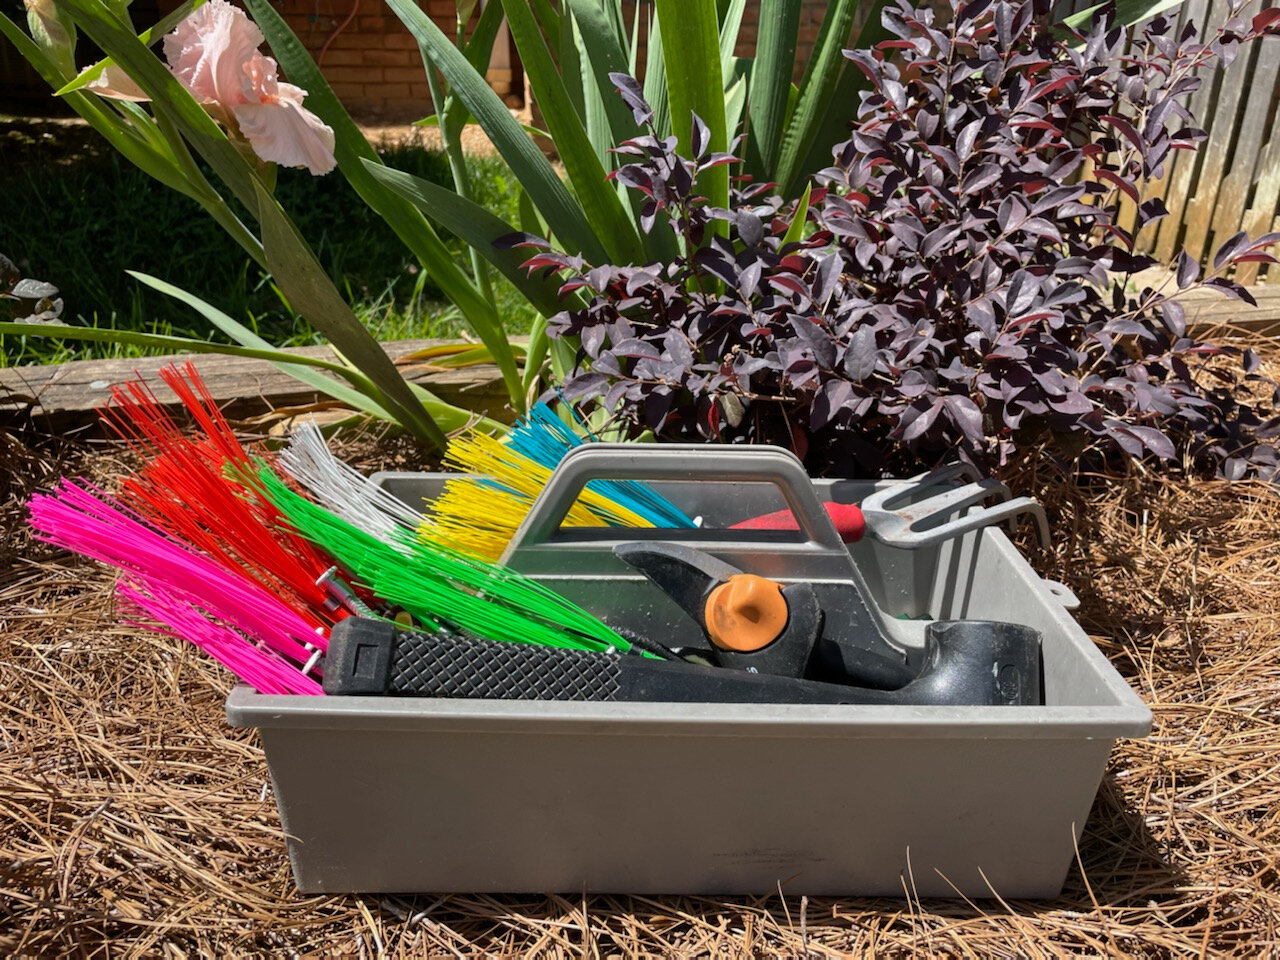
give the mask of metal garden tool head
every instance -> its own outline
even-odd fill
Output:
[[[928,472],[877,491],[864,498],[860,505],[869,533],[883,544],[909,549],[930,546],[1004,520],[1011,520],[1025,513],[1035,519],[1041,544],[1047,547],[1050,543],[1049,527],[1043,507],[1030,497],[1012,498],[1008,487],[993,478],[983,477],[970,464],[958,463]],[[997,502],[982,506],[990,498]]]

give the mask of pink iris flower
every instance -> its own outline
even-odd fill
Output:
[[[299,87],[277,80],[277,63],[257,50],[265,39],[257,26],[240,10],[225,0],[211,0],[196,10],[163,39],[163,48],[171,72],[215,118],[239,131],[260,158],[280,165],[305,167],[314,174],[329,173],[336,164],[334,131],[301,104],[307,93]],[[134,82],[120,71],[108,68],[87,87],[97,94],[125,99],[146,99]]]

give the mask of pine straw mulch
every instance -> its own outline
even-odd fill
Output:
[[[1280,499],[1268,485],[1166,480],[1139,472],[1110,486],[1037,483],[1051,510],[1058,545],[1052,555],[1034,557],[1041,572],[1067,582],[1082,599],[1081,622],[1156,714],[1151,739],[1117,744],[1062,897],[1045,902],[760,898],[493,896],[301,896],[294,887],[257,734],[227,727],[222,713],[229,677],[175,642],[114,625],[107,574],[29,541],[22,526],[22,500],[63,472],[110,476],[120,468],[112,448],[8,437],[0,434],[0,956],[478,955],[932,955],[1037,957],[1074,953],[1111,956],[1276,955],[1280,946],[1280,658],[1275,635],[1280,602]],[[377,444],[357,451],[369,465],[380,453]]]

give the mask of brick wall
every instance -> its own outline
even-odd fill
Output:
[[[415,40],[383,0],[282,0],[276,6],[319,64],[335,92],[350,111],[363,118],[414,119],[431,114],[430,96],[424,68]],[[421,6],[447,35],[455,33],[455,0],[421,0]]]
[[[830,0],[791,0],[801,4],[797,36],[795,81],[799,80],[814,48]],[[741,30],[735,54],[739,56],[753,56],[756,44],[761,12],[759,0],[749,0],[744,9]]]
[[[336,93],[351,112],[364,120],[412,120],[431,114],[429,90],[415,41],[383,0],[275,0],[275,5],[320,65]],[[11,50],[5,50],[10,56],[0,59],[0,101],[11,108],[39,111],[50,104],[47,88]],[[488,77],[491,86],[513,106],[522,104],[524,87],[518,58],[505,28],[500,32]],[[791,0],[802,4],[797,45],[797,80],[813,48],[829,0]],[[754,52],[760,16],[760,0],[748,0],[737,52],[747,57]],[[454,35],[456,0],[419,0],[420,5],[448,36]],[[139,24],[150,23],[175,8],[180,0],[134,0],[133,13]],[[631,0],[627,5],[628,23],[638,1],[645,23],[652,8],[652,0]]]

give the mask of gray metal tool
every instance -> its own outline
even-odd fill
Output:
[[[1045,511],[1039,503],[1028,497],[1012,498],[1009,487],[993,478],[983,477],[969,464],[957,463],[928,472],[877,491],[864,498],[860,506],[869,533],[879,541],[892,546],[911,549],[935,544],[1004,520],[1012,520],[1024,513],[1035,519],[1042,546],[1050,546],[1050,534]],[[997,501],[990,505],[978,506],[992,497]],[[958,486],[956,480],[967,481]]]

